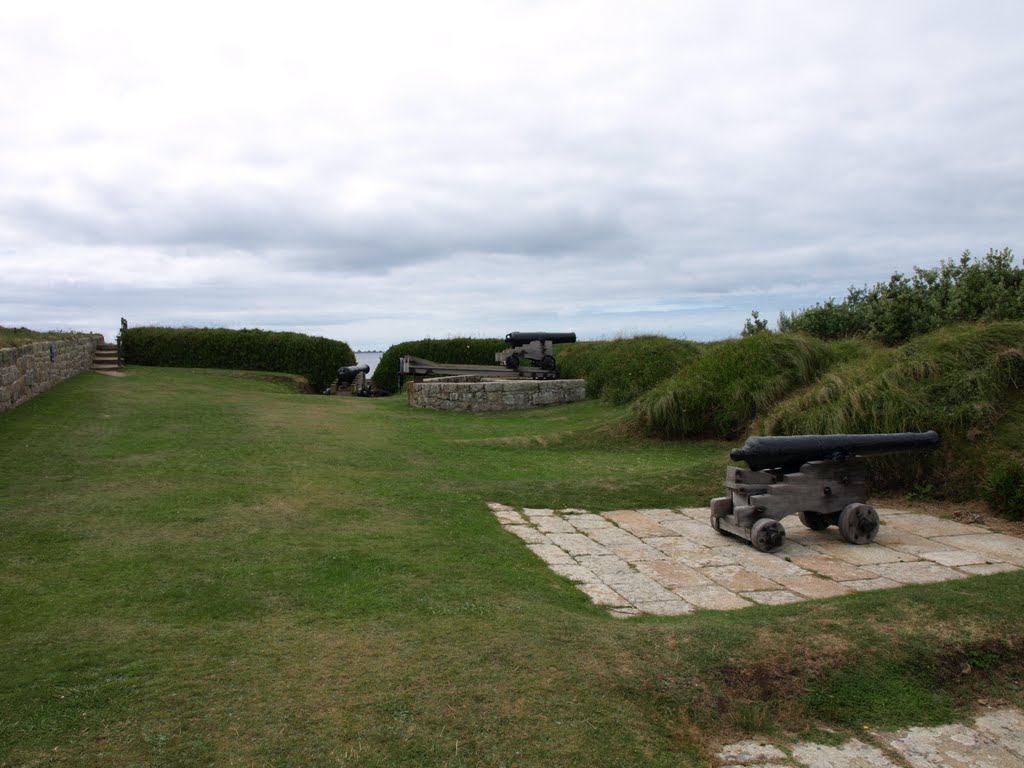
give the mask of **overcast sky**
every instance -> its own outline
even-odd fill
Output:
[[[652,333],[703,340],[737,335],[753,308],[769,319],[913,267],[1007,246],[1024,255],[1024,4],[1018,0],[839,2],[472,1],[287,3],[0,2],[0,325],[103,332],[111,341],[122,315],[131,323],[295,330],[340,339],[365,350],[425,336],[503,336],[511,330],[573,330],[583,339]]]

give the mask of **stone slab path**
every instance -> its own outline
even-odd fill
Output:
[[[761,553],[742,540],[712,530],[707,508],[621,510],[594,514],[581,509],[518,509],[499,503],[488,503],[499,522],[555,571],[575,583],[595,604],[606,606],[616,616],[689,614],[699,609],[728,610],[759,604],[785,604],[864,591],[935,582],[1024,568],[1024,539],[992,531],[979,524],[967,524],[923,514],[878,508],[882,525],[875,543],[857,546],[843,542],[835,526],[823,531],[806,530],[794,515],[783,520],[787,535],[785,546],[773,553]]]
[[[721,768],[906,768],[1019,768],[1024,765],[1024,713],[1014,707],[990,710],[979,716],[971,726],[959,724],[931,727],[918,727],[892,732],[868,731],[862,739],[850,739],[839,747],[806,742],[789,745],[750,740],[726,745],[717,753],[715,764]]]

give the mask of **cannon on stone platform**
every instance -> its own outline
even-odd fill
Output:
[[[823,530],[837,524],[841,537],[851,544],[865,544],[875,540],[879,526],[878,513],[867,502],[865,456],[936,448],[940,437],[933,431],[919,433],[900,433],[845,435],[756,436],[749,438],[742,447],[729,452],[733,461],[745,461],[750,469],[727,467],[725,484],[728,495],[711,500],[711,525],[717,531],[736,535],[750,541],[757,550],[771,552],[783,546],[786,534],[780,520],[791,514],[797,514],[804,525],[813,530]]]
[[[373,393],[366,381],[366,375],[370,369],[368,364],[364,363],[350,366],[342,366],[337,369],[337,377],[334,383],[323,393],[328,395],[341,394],[357,394],[361,396],[368,396]]]
[[[513,370],[518,369],[525,359],[535,366],[552,371],[556,370],[556,363],[553,353],[553,345],[563,343],[575,343],[577,339],[575,332],[513,332],[506,335],[506,342],[510,347],[494,355],[496,362]]]

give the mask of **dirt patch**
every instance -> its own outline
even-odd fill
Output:
[[[268,382],[285,386],[301,394],[317,394],[304,376],[293,374],[270,372],[221,369],[190,369],[194,372],[200,372],[207,375],[239,379],[247,379]]]
[[[895,496],[878,496],[871,499],[870,503],[877,507],[898,509],[930,515],[963,523],[981,523],[992,531],[1020,537],[1024,537],[1024,521],[1011,521],[993,513],[984,501],[963,501],[959,502],[911,499]]]
[[[963,675],[994,668],[1009,663],[1020,664],[1024,659],[1024,644],[1019,637],[1000,638],[988,637],[967,644],[950,646],[942,650],[936,657],[935,664],[938,680],[945,680],[948,676]]]
[[[554,442],[559,442],[560,436],[526,435],[520,436],[495,437],[487,438],[463,439],[451,441],[460,444],[489,445],[505,445],[521,447],[528,447],[533,446],[548,447]]]
[[[823,634],[816,636],[814,643],[795,647],[789,646],[784,654],[765,654],[754,651],[749,655],[726,663],[720,669],[721,681],[729,702],[718,701],[720,711],[737,702],[756,703],[768,703],[792,697],[794,691],[802,691],[807,681],[819,676],[826,670],[839,666],[848,660],[853,647],[847,638],[836,635]],[[770,640],[761,632],[756,648],[780,647],[780,639]]]

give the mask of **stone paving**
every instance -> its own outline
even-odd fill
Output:
[[[785,546],[773,553],[759,552],[743,540],[716,532],[709,526],[709,508],[620,510],[596,514],[580,509],[518,509],[497,502],[488,505],[504,528],[519,538],[554,571],[568,578],[596,604],[607,607],[616,616],[689,614],[699,609],[732,610],[757,604],[778,605],[904,585],[931,583],[1024,568],[1024,539],[992,531],[979,524],[966,524],[922,514],[878,508],[882,525],[875,543],[857,546],[842,541],[835,526],[821,532],[805,529],[794,514],[783,521],[787,534]]]
[[[789,745],[749,740],[726,745],[717,752],[715,764],[721,768],[898,768],[1017,768],[1024,766],[1024,713],[1014,707],[990,710],[979,716],[971,726],[959,724],[931,727],[918,727],[892,732],[868,730],[862,739],[850,739],[839,747],[807,742]]]

